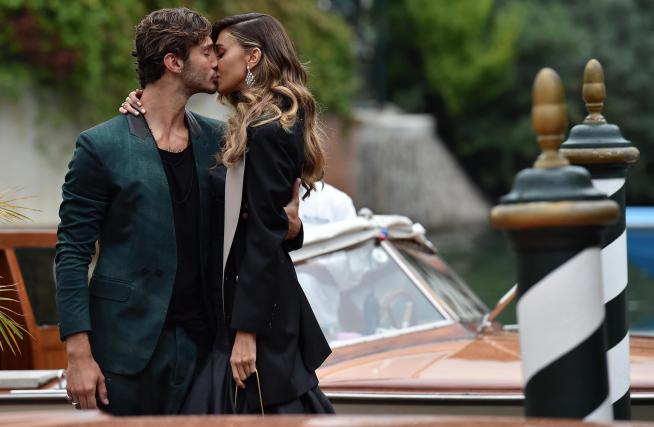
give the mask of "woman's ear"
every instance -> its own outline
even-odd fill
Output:
[[[184,65],[184,61],[180,60],[175,54],[171,53],[167,53],[164,57],[163,62],[166,68],[170,71],[174,73],[181,73],[183,69]]]
[[[261,59],[262,53],[260,49],[261,48],[255,47],[249,52],[247,59],[247,65],[251,68],[249,69],[253,69],[257,66]]]

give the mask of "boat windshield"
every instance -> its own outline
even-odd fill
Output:
[[[438,255],[424,252],[419,246],[409,242],[397,242],[395,246],[406,260],[422,277],[436,294],[458,317],[460,321],[467,322],[479,321],[488,310],[473,292]]]
[[[385,249],[375,241],[368,241],[361,244],[318,256],[296,264],[297,276],[325,335],[332,346],[379,336],[391,335],[437,323],[441,323],[445,318],[428,298],[406,274]]]

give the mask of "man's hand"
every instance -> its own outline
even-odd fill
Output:
[[[230,359],[230,363],[232,368],[232,373],[235,383],[241,388],[245,388],[244,381],[252,374],[256,371],[256,334],[242,331],[237,331]]]
[[[68,366],[66,371],[67,383],[67,394],[72,400],[73,405],[79,409],[97,409],[96,396],[96,389],[101,402],[107,406],[109,403],[105,383],[105,379],[98,365],[93,358],[90,349],[87,332],[70,335],[66,340],[66,347],[68,359]]]
[[[286,214],[288,218],[288,230],[285,240],[292,240],[297,236],[301,229],[302,223],[299,217],[299,191],[301,180],[298,178],[295,183],[293,189],[293,193],[290,202],[284,208]]]

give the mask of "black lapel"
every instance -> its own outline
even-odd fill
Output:
[[[142,115],[136,116],[130,115],[132,114],[127,114],[127,119],[130,133],[135,136],[143,140],[144,140],[150,135],[150,131],[145,119]]]

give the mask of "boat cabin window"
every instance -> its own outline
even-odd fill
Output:
[[[373,241],[368,241],[361,244],[338,251],[318,256],[303,262],[296,264],[297,276],[325,335],[332,345],[338,343],[404,330],[444,320],[444,317],[404,272],[384,248]]]
[[[55,288],[53,272],[53,263],[55,252],[55,248],[16,248],[15,251],[20,267],[24,282],[32,307],[37,325],[41,326],[48,325],[58,325],[58,320],[55,298]]]
[[[434,254],[425,252],[408,242],[397,242],[395,246],[406,260],[424,279],[443,302],[454,311],[461,321],[471,322],[480,320],[488,310],[473,292],[449,267],[440,257]]]

